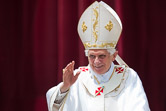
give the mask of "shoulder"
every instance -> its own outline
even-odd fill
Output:
[[[135,86],[136,85],[142,85],[142,81],[141,81],[139,76],[137,72],[131,68],[127,68],[126,70],[126,74],[128,74],[128,76],[126,84],[134,86],[133,85]]]
[[[131,74],[133,76],[137,76],[137,72],[133,69],[129,67],[127,67],[126,70],[126,72]]]
[[[117,71],[117,74],[119,72],[123,73],[123,80],[127,81],[127,84],[129,81],[129,83],[133,82],[133,83],[137,81],[140,81],[140,79],[136,71],[129,67],[127,67],[124,65],[115,65],[115,71]]]
[[[139,78],[139,77],[136,71],[131,68],[127,67],[126,69],[126,73],[128,73],[129,78],[135,79]]]

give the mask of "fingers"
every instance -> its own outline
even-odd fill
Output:
[[[74,66],[75,62],[74,61],[70,62],[63,70],[63,73],[68,73],[72,74],[74,69]]]
[[[74,69],[75,61],[72,61],[72,72]]]

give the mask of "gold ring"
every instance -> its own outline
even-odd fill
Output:
[[[63,69],[63,74],[65,71],[65,69]]]

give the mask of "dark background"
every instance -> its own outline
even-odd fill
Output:
[[[79,38],[77,31],[77,25],[79,18],[83,12],[95,0],[1,0],[0,3],[0,111],[47,111],[46,97],[45,95],[47,90],[62,81],[62,69],[65,65],[74,59],[76,63],[75,68],[88,64],[87,59],[84,55],[84,48]],[[152,111],[166,111],[166,79],[166,44],[166,1],[164,0],[102,0],[113,8],[118,14],[122,20],[123,28],[122,34],[118,44],[119,54],[127,64],[137,72],[141,79],[148,98],[150,107]]]

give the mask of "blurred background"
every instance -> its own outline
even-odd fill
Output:
[[[1,0],[0,3],[0,111],[47,111],[46,97],[45,95],[48,89],[56,85],[62,81],[62,70],[67,64],[73,60],[76,61],[75,68],[89,64],[88,63],[87,59],[84,55],[84,49],[77,32],[77,25],[79,18],[83,12],[95,0]],[[102,0],[112,7],[118,14],[121,19],[123,26],[123,30],[118,45],[119,54],[127,64],[137,72],[141,79],[148,98],[149,104],[152,111],[166,111],[166,74],[165,70],[166,66],[166,15],[166,1],[162,0]]]

